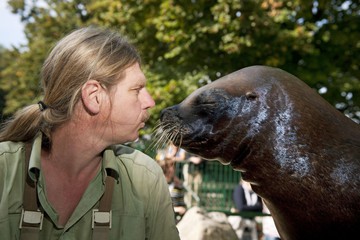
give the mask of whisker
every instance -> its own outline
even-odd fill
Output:
[[[182,143],[182,136],[181,132],[177,126],[173,125],[170,123],[164,123],[159,120],[156,123],[151,134],[151,136],[152,142],[148,145],[147,150],[153,150],[157,151],[164,148],[170,144],[172,142],[178,142],[179,139],[180,141],[180,147]]]
[[[152,141],[147,148],[147,150],[154,150],[158,149],[159,145],[160,144],[162,140],[161,141],[162,136],[164,133],[164,129],[160,121],[159,120],[153,129],[153,132],[151,134],[151,139],[153,139]]]
[[[168,137],[170,130],[165,128],[169,125],[167,124],[164,125],[160,123],[156,126],[156,131],[155,129],[152,135],[153,135],[153,140],[151,144],[150,144],[148,148],[155,150],[162,148],[169,142],[169,137]]]

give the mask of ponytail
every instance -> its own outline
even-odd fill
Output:
[[[27,141],[32,140],[35,136],[41,129],[42,116],[43,112],[39,109],[39,104],[33,104],[23,108],[19,110],[9,119],[4,122],[1,126],[0,137],[0,141]]]

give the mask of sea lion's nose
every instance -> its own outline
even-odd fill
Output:
[[[178,109],[178,105],[176,105],[174,106],[168,107],[164,109],[160,112],[160,121],[165,121],[171,118],[172,118],[177,115]]]

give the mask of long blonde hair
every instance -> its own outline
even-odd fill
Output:
[[[0,135],[0,141],[27,141],[33,139],[36,134],[41,131],[45,134],[45,138],[51,143],[51,133],[52,129],[71,118],[75,104],[79,101],[81,88],[83,84],[90,79],[94,79],[100,82],[104,86],[109,89],[121,79],[125,69],[137,62],[140,63],[140,57],[134,46],[130,44],[126,38],[118,33],[105,29],[93,27],[86,27],[74,31],[58,42],[52,50],[43,65],[41,75],[41,82],[43,90],[43,101],[48,108],[42,110],[38,104],[33,104],[17,111],[11,118],[2,124]]]

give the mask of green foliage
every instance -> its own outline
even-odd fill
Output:
[[[0,74],[0,99],[5,99],[3,114],[11,114],[18,108],[41,98],[39,88],[39,74],[42,63],[52,45],[65,34],[81,26],[96,25],[108,27],[128,35],[142,54],[143,66],[149,82],[148,87],[158,105],[153,109],[148,128],[142,134],[150,133],[156,124],[161,109],[179,102],[195,89],[224,75],[250,65],[267,65],[281,68],[297,76],[315,89],[328,89],[323,95],[329,102],[354,119],[359,119],[360,93],[360,73],[359,69],[360,55],[360,14],[360,5],[355,1],[323,0],[312,1],[304,0],[186,0],[129,0],[125,1],[101,0],[54,0],[30,1],[8,0],[14,13],[18,14],[26,25],[26,33],[28,44],[17,49],[1,50]]]

